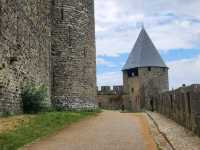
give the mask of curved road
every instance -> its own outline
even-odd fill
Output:
[[[56,134],[49,137],[36,143],[26,147],[24,150],[156,150],[156,145],[153,140],[152,136],[150,134],[148,123],[146,119],[144,114],[122,113],[115,111],[105,111],[98,116],[90,118],[73,125],[64,129]]]

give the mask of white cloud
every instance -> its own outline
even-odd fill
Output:
[[[97,58],[97,64],[99,65],[103,65],[109,67],[114,67],[115,66],[112,62],[108,61],[104,60],[106,59],[101,58]]]
[[[171,49],[189,49],[193,48],[200,47],[200,33],[198,32],[200,28],[200,0],[193,0],[189,2],[186,0],[174,0],[169,2],[161,0],[152,0],[154,1],[146,0],[108,0],[104,1],[100,0],[96,0],[96,24],[97,46],[97,56],[103,55],[116,56],[122,53],[126,53],[130,52],[136,39],[138,35],[139,29],[137,25],[144,22],[148,32],[152,38],[155,44],[158,49],[167,51]]]
[[[122,72],[118,71],[114,72],[110,72],[102,73],[97,75],[97,85],[100,86],[108,86],[119,85],[123,85],[122,76]]]
[[[129,53],[131,50],[135,42],[140,30],[138,24],[144,23],[147,31],[158,49],[164,51],[168,51],[174,49],[194,49],[200,48],[200,0],[171,0],[170,2],[166,0],[104,0],[96,0],[95,8],[96,10],[96,22],[97,52],[97,56],[118,56],[123,53]],[[170,68],[169,74],[170,80],[170,87],[177,87],[183,84],[200,83],[200,56],[194,58],[169,62],[168,64]],[[98,74],[98,85],[111,85],[122,84],[122,74],[119,70],[115,72]],[[97,60],[99,64],[108,65],[113,63],[103,60]]]
[[[170,82],[170,86],[171,88],[175,88],[179,87],[183,84],[189,85],[192,84],[196,84],[200,83],[200,56],[197,56],[197,57],[189,59],[185,59],[171,62],[168,63],[168,65],[170,68],[169,72]]]

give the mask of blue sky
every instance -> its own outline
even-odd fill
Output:
[[[143,23],[147,31],[161,55],[170,69],[169,71],[170,87],[175,88],[182,85],[183,83],[188,85],[193,84],[200,83],[200,8],[200,1],[198,0],[180,0],[121,0],[95,0],[96,34],[97,58],[97,80],[98,86],[105,85],[118,85],[122,84],[122,76],[121,69],[125,62],[136,40],[141,29]]]

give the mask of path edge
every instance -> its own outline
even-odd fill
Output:
[[[165,133],[161,131],[159,126],[155,119],[151,116],[151,114],[146,111],[145,112],[150,119],[152,121],[160,135],[162,135],[162,136],[170,146],[172,150],[176,150],[174,146],[171,141],[170,141]]]

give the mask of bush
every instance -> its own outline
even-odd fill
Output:
[[[23,109],[24,113],[32,114],[37,113],[43,111],[45,111],[47,108],[45,104],[45,103],[47,100],[48,96],[47,91],[47,87],[43,85],[41,86],[37,86],[33,84],[28,84],[22,91],[22,97]]]

